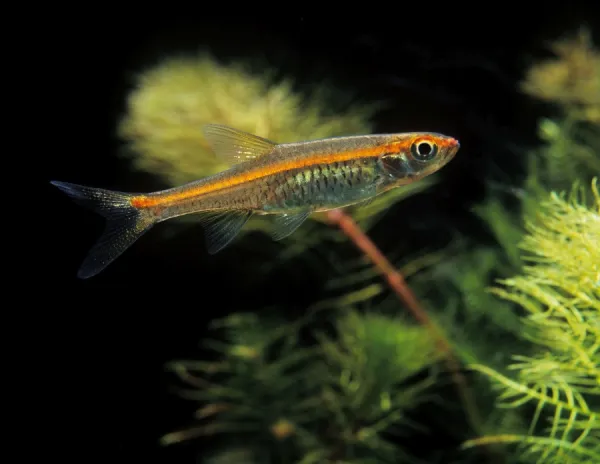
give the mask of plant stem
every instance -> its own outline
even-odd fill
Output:
[[[354,220],[350,216],[340,209],[327,211],[328,220],[338,226],[371,261],[384,277],[389,285],[399,298],[409,309],[417,321],[428,328],[437,342],[440,350],[444,353],[446,362],[462,402],[467,419],[476,433],[482,431],[482,422],[473,396],[465,378],[460,371],[460,362],[454,355],[451,345],[440,328],[434,323],[419,302],[399,271],[395,268]]]

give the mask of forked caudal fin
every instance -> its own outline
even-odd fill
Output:
[[[149,211],[132,206],[130,200],[135,195],[125,193],[90,187],[64,182],[53,181],[50,183],[63,191],[75,202],[92,210],[105,217],[107,222],[103,233],[87,255],[78,272],[78,277],[84,279],[91,277],[99,273],[118,257],[144,233],[152,227],[156,220]]]

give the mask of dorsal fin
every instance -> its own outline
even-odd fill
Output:
[[[223,162],[231,166],[240,163],[256,158],[272,151],[276,144],[271,141],[252,134],[235,129],[224,125],[214,124],[209,124],[204,126],[203,131],[207,141],[217,157]]]

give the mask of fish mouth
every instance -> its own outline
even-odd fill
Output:
[[[449,137],[446,142],[446,146],[447,150],[446,154],[446,158],[450,159],[450,158],[454,157],[459,150],[460,148],[460,144],[458,140],[453,138]]]
[[[450,137],[448,137],[446,141],[447,147],[451,149],[457,150],[460,148],[460,144],[458,140],[454,138]]]

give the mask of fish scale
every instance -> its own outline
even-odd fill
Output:
[[[275,211],[287,208],[300,208],[319,209],[329,204],[344,203],[365,199],[372,195],[375,188],[378,167],[376,160],[366,160],[372,165],[369,170],[361,168],[365,162],[353,160],[331,166],[322,165],[284,172],[270,178],[267,182],[271,184],[272,194],[265,202],[262,208],[266,211]]]

